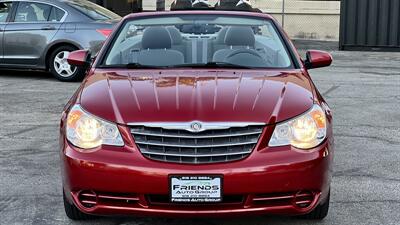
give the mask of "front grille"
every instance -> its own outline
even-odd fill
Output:
[[[226,129],[207,130],[199,133],[193,133],[186,130],[169,129],[141,126],[132,126],[131,132],[139,149],[144,156],[150,159],[159,161],[179,163],[200,164],[224,162],[228,162],[242,159],[247,157],[253,150],[257,144],[263,130],[264,126],[233,127]]]

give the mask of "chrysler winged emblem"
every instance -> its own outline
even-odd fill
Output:
[[[190,124],[190,131],[193,132],[198,132],[202,131],[203,127],[203,125],[199,122],[194,122]]]

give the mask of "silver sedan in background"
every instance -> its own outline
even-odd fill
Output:
[[[102,44],[111,32],[113,27],[122,17],[106,9],[86,0],[0,0],[0,68],[15,69],[45,70],[49,71],[58,79],[62,81],[74,81],[82,79],[85,71],[79,69],[68,64],[67,59],[69,52],[80,49],[91,49],[94,53],[99,50]]]

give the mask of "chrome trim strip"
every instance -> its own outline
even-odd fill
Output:
[[[262,134],[262,130],[260,131],[256,131],[244,133],[231,134],[211,135],[192,135],[194,136],[186,135],[174,135],[159,133],[153,134],[155,133],[138,132],[131,129],[131,134],[136,135],[150,136],[161,137],[180,138],[192,139],[196,139],[215,138],[234,137],[246,136],[251,135]]]
[[[221,144],[203,145],[193,145],[175,144],[171,144],[163,142],[164,143],[144,142],[136,141],[135,143],[137,144],[155,146],[168,147],[172,147],[191,148],[207,148],[224,147],[235,146],[246,145],[257,144],[258,140],[257,138],[257,140],[249,142],[227,143]]]
[[[190,132],[194,132],[192,129],[191,126],[194,123],[199,123],[203,126],[200,130],[196,131],[195,132],[200,132],[210,130],[219,130],[232,128],[237,127],[258,126],[263,126],[267,125],[265,123],[245,122],[206,122],[196,121],[193,121],[189,122],[162,122],[156,123],[158,122],[144,123],[128,123],[129,126],[143,126],[153,128],[161,128],[169,130],[185,130]]]
[[[211,154],[204,154],[194,155],[190,154],[166,153],[160,153],[144,151],[143,149],[142,154],[153,155],[166,156],[185,157],[191,157],[195,158],[202,157],[207,157],[226,156],[230,156],[239,155],[250,154],[251,152],[252,151],[234,152],[227,153]]]

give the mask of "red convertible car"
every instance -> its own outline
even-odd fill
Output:
[[[66,106],[62,116],[60,143],[63,179],[64,203],[67,216],[72,219],[87,219],[94,215],[126,215],[182,217],[244,216],[258,214],[296,215],[312,219],[323,219],[328,214],[331,176],[334,147],[331,110],[311,80],[307,70],[331,65],[332,59],[328,53],[313,50],[302,60],[283,30],[271,16],[259,12],[198,11],[150,12],[131,15],[123,19],[95,58],[83,50],[71,53],[68,59],[70,64],[87,69],[88,74],[80,87]]]

